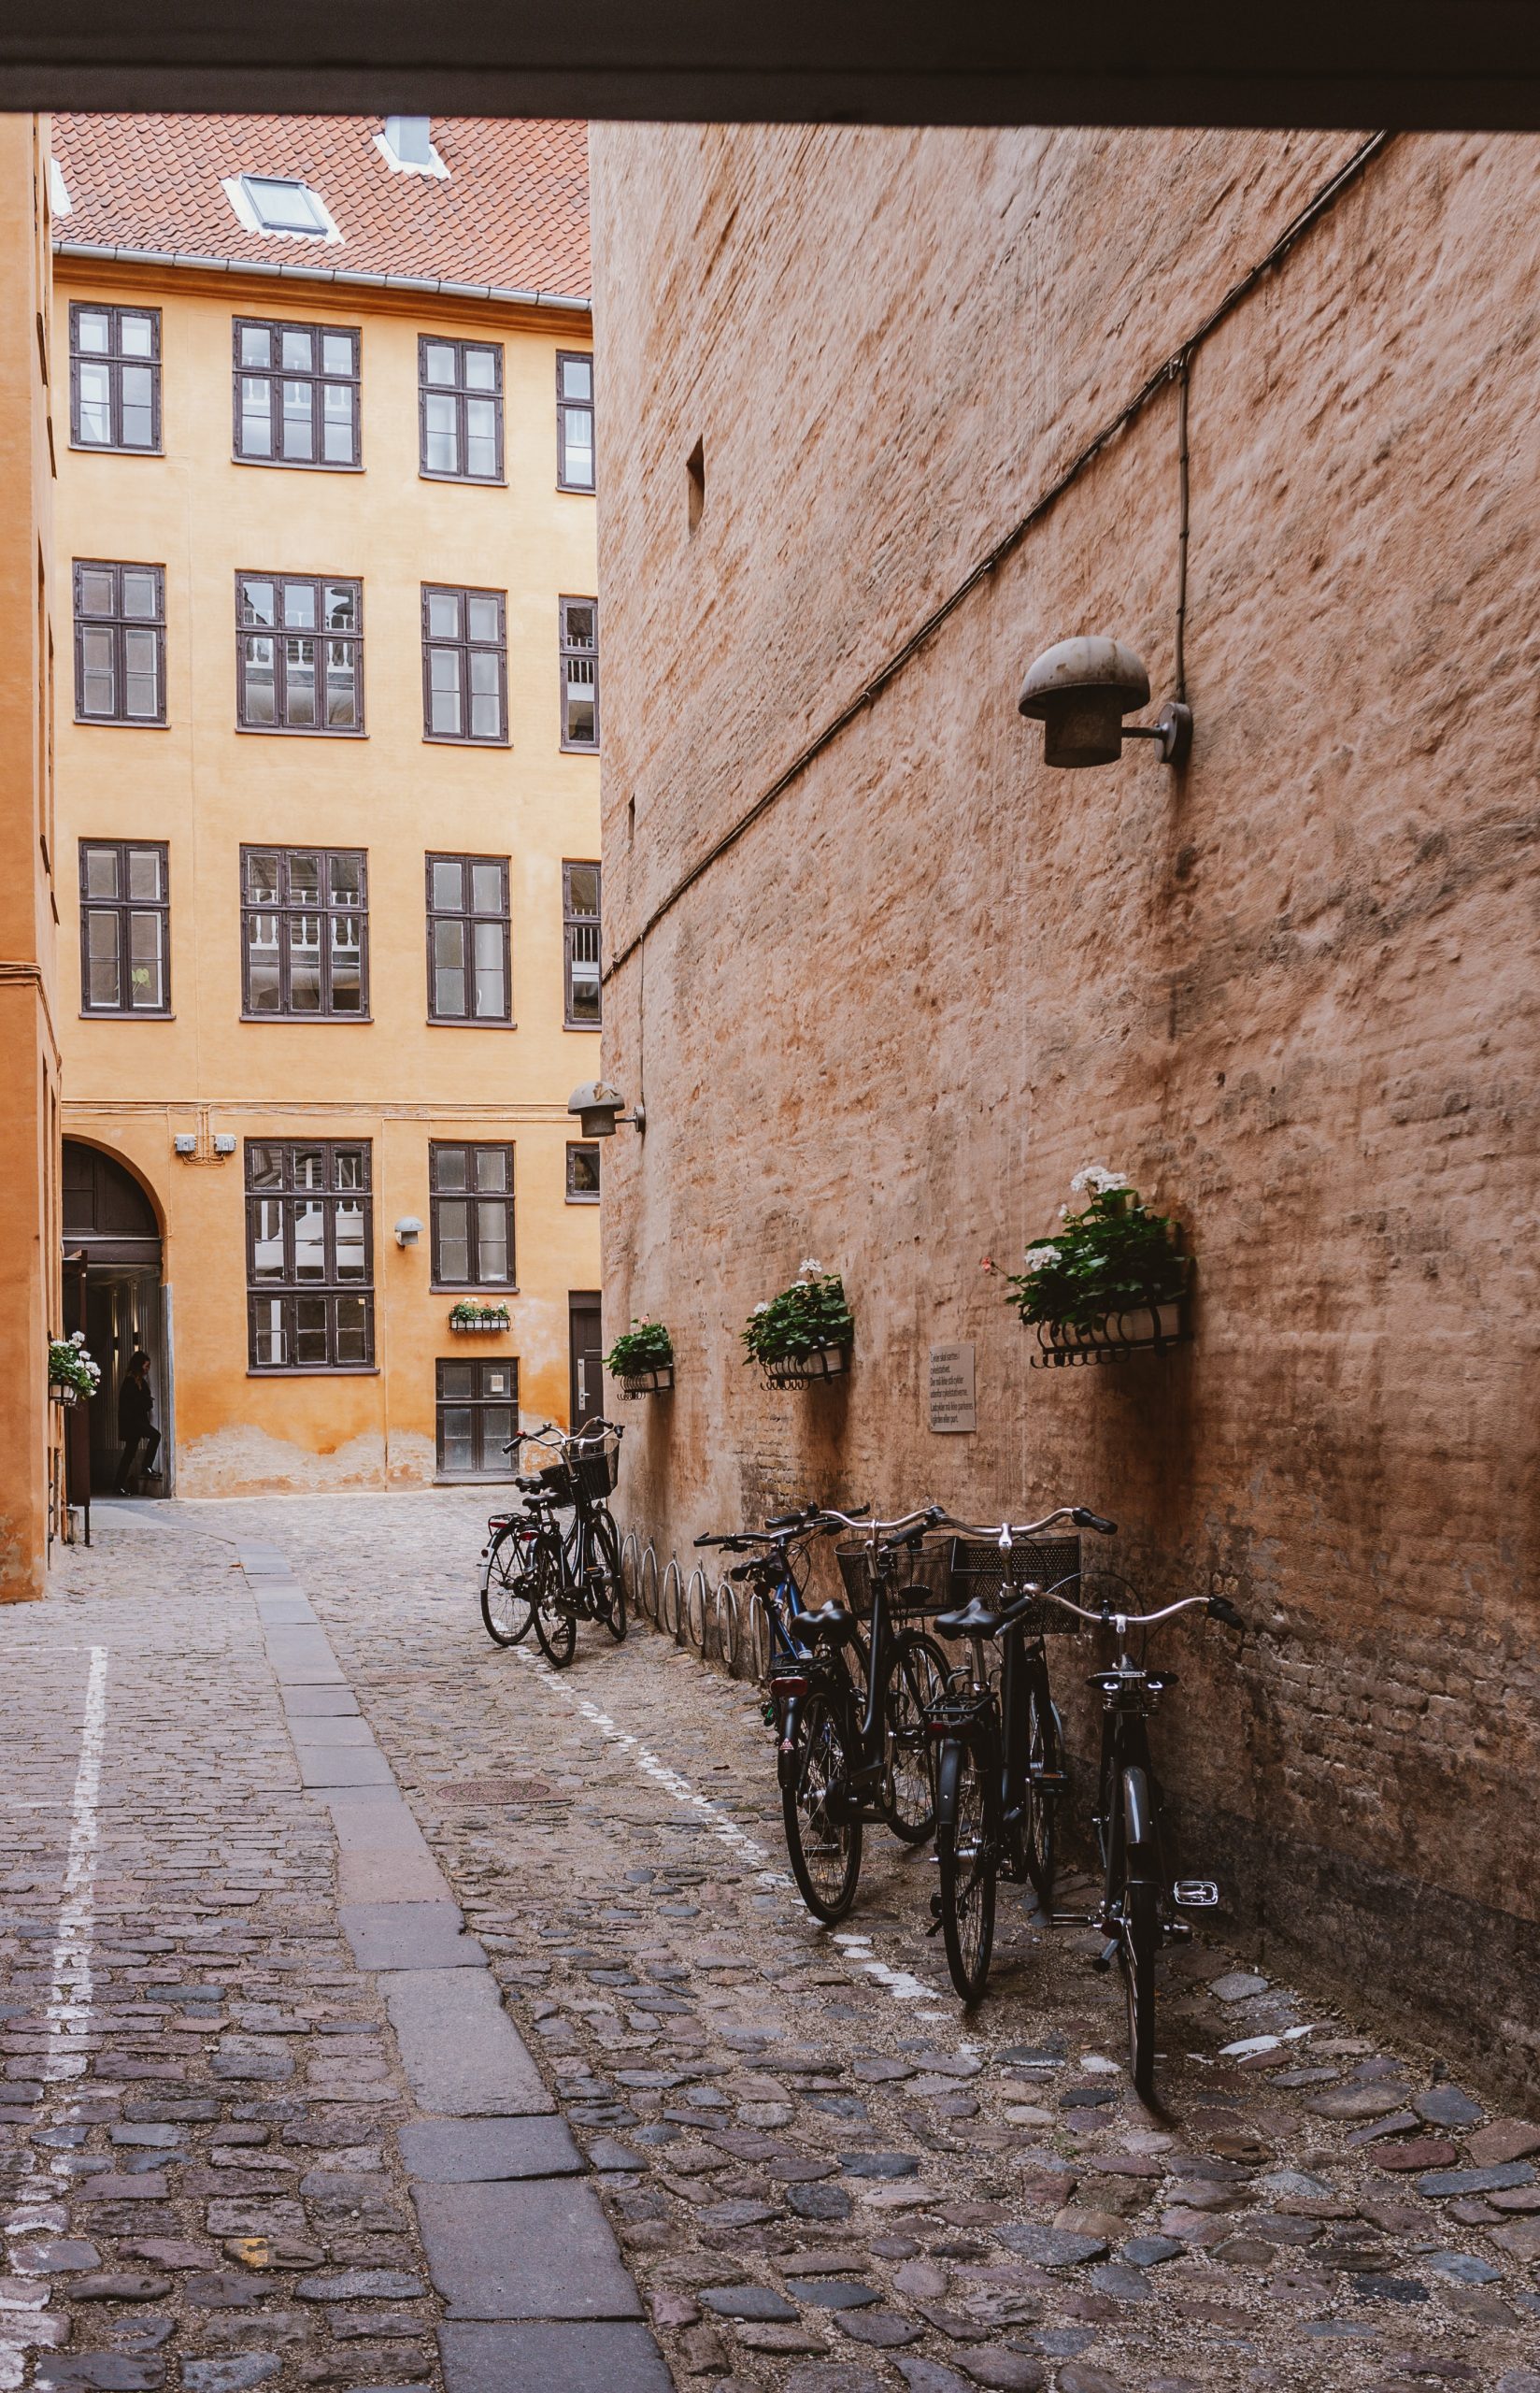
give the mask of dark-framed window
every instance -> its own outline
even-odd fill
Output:
[[[503,345],[420,336],[420,473],[428,478],[500,483],[504,481]]]
[[[361,736],[364,729],[362,583],[357,580],[242,571],[236,575],[237,723],[241,729],[315,736]]]
[[[81,1011],[93,1014],[164,1015],[170,1010],[168,843],[81,839],[79,844]]]
[[[242,847],[241,853],[242,900],[242,1010],[247,1018],[364,1019],[369,1012],[366,853],[363,852]]]
[[[78,559],[74,561],[75,670],[76,717],[81,722],[161,725],[165,724],[164,666],[165,652],[164,572],[160,565]]]
[[[434,1022],[507,1023],[510,1019],[509,860],[506,858],[429,853],[426,858],[428,1014]]]
[[[421,587],[424,738],[430,741],[507,744],[506,594],[500,591],[425,584]]]
[[[161,310],[154,308],[72,301],[70,308],[70,393],[72,446],[135,453],[161,452]]]
[[[564,750],[594,751],[599,742],[597,599],[563,597],[560,604],[561,744]]]
[[[435,1363],[436,1464],[440,1476],[474,1478],[512,1476],[513,1460],[503,1451],[516,1434],[519,1382],[518,1359],[453,1358],[441,1359]]]
[[[435,1287],[512,1289],[515,1284],[514,1202],[514,1149],[511,1142],[473,1143],[429,1141],[432,1278]]]
[[[564,1022],[567,1028],[597,1029],[601,1023],[601,867],[596,862],[563,862]]]
[[[594,368],[592,352],[558,351],[556,360],[558,413],[558,488],[592,494],[594,489]]]
[[[241,461],[334,470],[360,467],[360,330],[355,328],[238,317],[233,321],[234,453]]]
[[[566,1148],[566,1202],[577,1204],[599,1204],[601,1192],[601,1150],[598,1143],[568,1142]]]
[[[247,1141],[245,1150],[249,1312],[249,1367],[252,1371],[343,1370],[371,1368],[374,1362],[371,1165],[370,1141]]]

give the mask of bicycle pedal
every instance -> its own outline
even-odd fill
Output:
[[[1183,1909],[1201,1909],[1217,1907],[1220,1899],[1218,1882],[1205,1879],[1177,1879],[1173,1885],[1172,1898],[1175,1904]]]
[[[1190,1923],[1184,1920],[1173,1920],[1162,1922],[1162,1934],[1167,1940],[1179,1942],[1191,1942],[1192,1930]]]
[[[1119,1950],[1119,1941],[1115,1939],[1107,1943],[1101,1953],[1092,1957],[1091,1966],[1093,1970],[1104,1973],[1109,1970],[1118,1957]]]

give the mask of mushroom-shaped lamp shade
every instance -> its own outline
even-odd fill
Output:
[[[1077,768],[1116,762],[1122,752],[1122,717],[1148,704],[1148,677],[1140,657],[1123,643],[1106,637],[1082,636],[1059,642],[1038,657],[1027,671],[1019,703],[1021,714],[1044,721],[1044,756],[1048,766]]]
[[[626,1100],[618,1089],[600,1081],[580,1085],[573,1094],[568,1102],[568,1112],[579,1117],[581,1132],[585,1139],[615,1136],[618,1118],[624,1111]]]

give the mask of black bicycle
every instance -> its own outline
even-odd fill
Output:
[[[555,1460],[516,1482],[526,1500],[520,1513],[493,1516],[482,1559],[480,1596],[483,1621],[495,1642],[509,1647],[520,1641],[533,1624],[540,1647],[555,1669],[565,1668],[574,1656],[578,1621],[584,1617],[601,1623],[618,1643],[627,1633],[627,1609],[618,1532],[606,1500],[617,1483],[620,1427],[597,1417],[568,1435],[549,1423],[508,1442],[507,1453],[528,1442],[552,1451]]]
[[[778,1719],[777,1764],[789,1858],[802,1899],[815,1917],[831,1924],[848,1913],[858,1887],[864,1826],[880,1823],[911,1846],[925,1842],[935,1827],[935,1786],[927,1712],[946,1688],[948,1658],[932,1638],[914,1626],[894,1628],[893,1613],[924,1593],[924,1534],[941,1515],[934,1505],[889,1522],[822,1509],[811,1524],[826,1536],[853,1531],[856,1540],[835,1550],[852,1606],[798,1610],[793,1626],[801,1651],[772,1674],[770,1686]]]
[[[1044,1599],[1045,1591],[1079,1583],[1079,1538],[1050,1535],[1060,1526],[1113,1534],[1115,1525],[1080,1507],[1062,1507],[1034,1524],[985,1527],[950,1519],[949,1602],[934,1622],[939,1635],[968,1641],[970,1664],[950,1673],[941,1698],[930,1710],[928,1730],[937,1746],[936,1854],[940,1884],[932,1902],[932,1934],[942,1933],[952,1983],[966,2004],[977,2001],[987,1984],[992,1953],[998,1876],[1031,1883],[1043,1911],[1051,1912],[1057,1859],[1057,1804],[1067,1784],[1062,1723],[1051,1691],[1044,1639],[1062,1620]],[[1001,1649],[998,1681],[988,1666],[984,1646],[993,1640]]]

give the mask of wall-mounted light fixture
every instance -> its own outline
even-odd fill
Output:
[[[614,1136],[619,1123],[625,1122],[644,1133],[646,1125],[646,1109],[640,1100],[629,1115],[624,1111],[626,1100],[618,1089],[601,1081],[583,1084],[574,1091],[568,1102],[567,1111],[579,1117],[582,1134],[586,1139],[605,1138]]]
[[[1153,724],[1125,724],[1122,717],[1149,703],[1149,679],[1140,657],[1126,645],[1107,637],[1083,636],[1061,641],[1039,656],[1027,671],[1018,704],[1022,714],[1044,723],[1044,759],[1050,767],[1077,768],[1105,765],[1118,759],[1128,738],[1157,740],[1162,762],[1179,767],[1190,752],[1192,729],[1191,709],[1178,700],[1167,700]]]
[[[197,1139],[195,1133],[178,1133],[174,1135],[174,1152],[180,1157],[193,1157],[197,1152]]]
[[[228,1156],[236,1153],[237,1139],[233,1134],[215,1134],[213,1140],[213,1150],[217,1156]]]
[[[404,1216],[395,1223],[393,1232],[397,1244],[404,1249],[416,1243],[421,1235],[423,1225],[420,1218],[413,1216]]]

